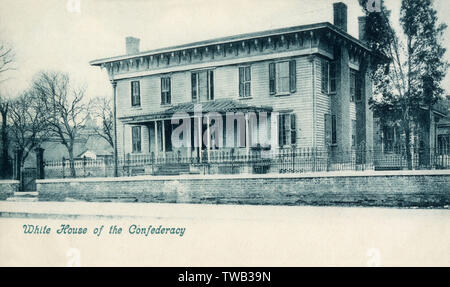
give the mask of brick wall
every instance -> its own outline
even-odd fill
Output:
[[[13,180],[0,180],[0,200],[5,200],[9,197],[13,196],[14,192],[17,192],[19,188],[19,181]]]
[[[306,205],[336,205],[359,206],[416,207],[442,207],[450,204],[450,171],[402,171],[400,172],[372,172],[346,173],[342,172],[308,175],[258,175],[184,176],[164,177],[150,176],[117,178],[113,179],[99,178],[55,180],[37,180],[37,187],[40,200],[54,200],[61,201],[68,198],[91,201],[108,201],[121,200],[143,202],[236,204]]]

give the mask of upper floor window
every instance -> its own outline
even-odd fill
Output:
[[[194,72],[191,75],[191,89],[192,101],[198,103],[204,101],[214,100],[214,75],[213,70],[208,70],[204,71]]]
[[[171,78],[169,77],[164,77],[162,78],[161,79],[161,104],[170,104],[171,102]]]
[[[131,84],[131,104],[134,108],[136,106],[140,106],[140,82],[138,81],[132,81]]]
[[[250,97],[251,95],[251,69],[250,65],[245,67],[240,67],[239,70],[239,97],[241,98]]]
[[[133,153],[137,153],[141,152],[141,127],[139,126],[133,126],[132,129],[132,151]]]
[[[278,94],[278,95],[282,94],[295,93],[296,91],[296,60],[287,61],[274,63],[269,63],[269,86],[270,94],[273,95]]]

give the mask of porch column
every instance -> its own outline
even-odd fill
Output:
[[[158,153],[159,149],[158,144],[158,130],[157,121],[154,121],[155,137],[155,148],[154,152],[155,154],[155,158],[158,158]]]
[[[166,157],[165,152],[165,120],[163,120],[161,121],[162,131],[162,144],[163,158],[165,158]]]
[[[113,129],[114,135],[114,177],[118,177],[118,157],[117,136],[117,98],[117,91],[116,93],[117,82],[113,80],[110,80],[113,90],[113,125],[114,131]]]
[[[198,149],[198,155],[201,162],[202,156],[202,117],[198,117]]]
[[[207,151],[208,163],[210,160],[210,152],[211,142],[210,125],[210,120],[208,115],[206,116],[207,122]]]

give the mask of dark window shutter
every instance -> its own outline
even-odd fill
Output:
[[[270,95],[274,95],[276,92],[276,77],[275,72],[276,74],[275,67],[275,63],[270,63],[269,66],[269,87]]]
[[[290,126],[291,134],[291,144],[296,144],[297,135],[296,120],[296,113],[295,115],[294,113],[290,115],[290,120],[291,128]]]
[[[295,60],[291,60],[289,63],[290,82],[290,91],[291,93],[295,93],[297,89],[296,84],[297,86],[296,81],[297,78],[296,73],[296,62]]]
[[[136,90],[137,88],[136,95],[136,105],[138,105],[139,107],[140,103],[140,83],[138,80],[136,83]]]
[[[239,69],[239,97],[244,97],[244,69],[245,68],[241,67]]]
[[[161,104],[164,104],[165,102],[164,96],[164,92],[165,88],[164,90],[165,84],[164,86],[165,80],[165,78],[161,78]]]
[[[191,87],[192,101],[195,102],[197,101],[197,82],[196,78],[197,74],[196,73],[192,73],[191,76]]]
[[[209,82],[208,80],[209,88],[209,100],[214,100],[214,77],[213,70],[208,71],[209,78],[208,76]]]
[[[168,93],[167,100],[167,104],[170,104],[171,102],[171,78],[168,78]]]

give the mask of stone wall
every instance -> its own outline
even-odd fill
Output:
[[[15,180],[0,180],[0,200],[5,200],[9,197],[12,197],[14,194],[14,192],[18,192],[19,188],[19,181]]]
[[[450,204],[450,171],[395,171],[393,172],[332,172],[320,174],[256,175],[219,175],[159,176],[145,176],[114,178],[97,178],[46,180],[37,180],[37,187],[40,201],[63,201],[69,199],[92,201],[118,201],[190,203],[233,204],[305,205],[383,206],[394,207],[443,207]]]

